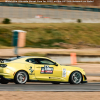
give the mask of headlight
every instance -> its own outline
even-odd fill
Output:
[[[8,65],[4,64],[0,64],[0,67],[6,67]]]

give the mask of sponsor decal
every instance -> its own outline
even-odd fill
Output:
[[[62,77],[66,77],[66,70],[67,69],[63,68],[62,73]]]
[[[53,67],[49,67],[48,65],[43,66],[45,67],[41,67],[41,72],[39,73],[44,74],[53,74]]]
[[[34,71],[30,65],[30,70],[29,68],[30,71],[31,76],[33,72]]]

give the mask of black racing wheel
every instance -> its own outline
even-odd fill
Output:
[[[74,71],[70,76],[69,80],[70,84],[80,84],[82,81],[82,74],[80,72],[76,71]]]
[[[25,84],[27,82],[28,78],[28,76],[26,72],[24,71],[18,71],[15,76],[14,81],[16,84]]]

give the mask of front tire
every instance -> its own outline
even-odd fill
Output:
[[[28,78],[28,76],[26,72],[24,71],[18,71],[15,76],[14,80],[16,84],[25,84],[27,82]]]
[[[80,84],[82,81],[82,74],[80,72],[76,71],[74,71],[70,76],[69,80],[70,84]]]

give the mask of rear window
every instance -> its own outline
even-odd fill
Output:
[[[51,61],[47,59],[41,58],[30,58],[26,60],[27,62],[37,64],[43,64],[54,65],[54,62]]]

